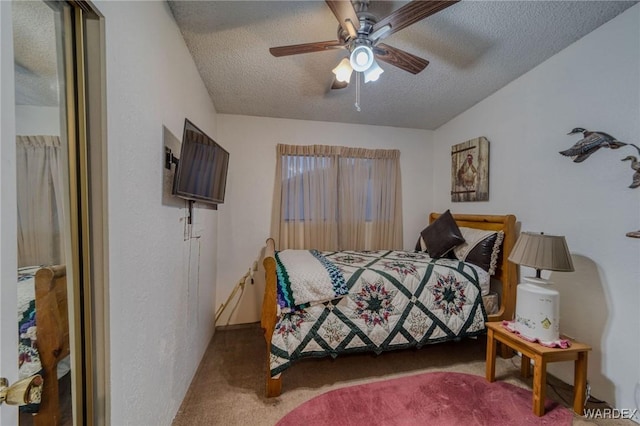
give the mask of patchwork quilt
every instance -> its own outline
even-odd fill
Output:
[[[344,353],[371,351],[378,354],[384,351],[413,347],[482,334],[487,320],[476,269],[467,263],[450,259],[432,259],[425,253],[397,251],[343,251],[308,253],[320,263],[331,270],[331,277],[339,281],[328,285],[324,279],[319,292],[312,289],[298,290],[290,285],[290,280],[296,280],[294,271],[299,268],[277,260],[278,276],[278,300],[280,313],[271,342],[270,373],[275,377],[300,358],[335,356]],[[304,295],[317,293],[323,296],[310,301],[305,300]],[[285,302],[280,295],[288,292],[289,301]],[[325,297],[330,290],[336,293],[329,298]],[[307,285],[313,286],[313,280],[308,280]],[[288,275],[289,283],[281,278]],[[282,254],[291,250],[277,253],[277,258]]]
[[[35,274],[40,267],[27,267],[18,269],[18,316],[19,338],[19,379],[25,378],[40,372],[41,368],[40,356],[37,350],[36,337],[35,284]]]
[[[41,373],[42,367],[39,353],[37,349],[36,330],[35,287],[35,274],[40,267],[34,267],[18,268],[18,281],[17,285],[18,303],[18,319],[19,337],[18,348],[19,358],[18,363],[19,367],[18,378],[21,379],[29,377],[35,374]],[[19,407],[21,412],[32,413],[37,413],[39,408],[39,404],[30,404]]]

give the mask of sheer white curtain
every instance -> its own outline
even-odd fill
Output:
[[[340,232],[339,237],[339,249],[362,250],[367,248],[365,242],[368,230],[366,219],[370,207],[369,190],[371,186],[371,167],[368,159],[344,156],[339,158],[339,180],[338,191]]]
[[[403,244],[402,199],[401,189],[400,154],[399,150],[391,150],[352,148],[343,148],[340,154],[339,177],[340,248],[344,250],[361,250],[402,249]]]
[[[63,201],[61,166],[61,146],[59,136],[17,136],[16,140],[17,144],[17,197],[18,219],[18,258],[19,266],[62,264],[64,260],[64,242],[61,236],[61,226],[63,215]]]
[[[294,248],[315,248],[321,250],[351,250],[402,249],[402,207],[399,150],[376,150],[319,145],[307,146],[277,145],[276,181],[272,217],[272,233],[279,249]]]
[[[308,248],[315,248],[319,250],[338,250],[337,203],[337,164],[339,148],[335,147],[317,145],[307,146],[277,145],[276,181],[272,217],[272,234],[276,241],[279,249],[293,248],[297,249]]]

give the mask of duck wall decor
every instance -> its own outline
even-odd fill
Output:
[[[631,185],[630,184],[629,188],[636,188],[640,186],[640,163],[636,157],[629,155],[620,161],[631,161],[631,167],[634,172]],[[628,232],[626,236],[634,238],[640,238],[640,230],[636,231]]]
[[[574,128],[567,135],[582,133],[583,138],[577,142],[570,148],[559,153],[563,155],[573,157],[574,162],[579,163],[587,159],[592,154],[601,148],[605,147],[606,148],[617,149],[628,144],[617,140],[617,139],[607,133],[596,131],[590,131],[583,128]]]
[[[578,163],[582,162],[601,148],[619,149],[624,146],[630,146],[635,148],[640,156],[640,147],[632,143],[628,143],[622,142],[607,133],[598,131],[591,131],[578,127],[571,130],[568,135],[582,133],[583,138],[567,149],[559,152],[561,155],[568,156],[573,158],[573,162]],[[632,178],[632,182],[629,188],[636,188],[640,187],[640,163],[635,156],[629,155],[620,161],[631,161],[631,168],[634,172]],[[640,230],[627,233],[626,236],[634,238],[640,238]]]
[[[633,175],[632,182],[629,188],[636,188],[640,186],[640,163],[636,157],[630,155],[621,160],[622,161],[626,161],[630,160],[631,162],[631,168],[635,171]]]

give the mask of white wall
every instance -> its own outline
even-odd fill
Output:
[[[270,235],[270,225],[276,162],[276,147],[277,143],[305,145],[320,144],[401,150],[401,159],[404,235],[404,247],[413,249],[419,232],[428,224],[428,206],[432,196],[430,182],[426,179],[428,170],[431,165],[431,132],[423,130],[343,124],[323,122],[218,114],[218,142],[230,152],[230,162],[225,203],[219,207],[219,233],[220,249],[218,255],[219,268],[217,278],[217,298],[219,304],[225,301],[238,281],[251,266],[254,260],[259,260],[266,240]],[[231,319],[230,324],[259,321],[260,317],[263,288],[263,274],[256,274],[256,286],[247,285],[241,302]],[[235,300],[220,318],[218,325],[225,325]]]
[[[185,209],[162,206],[163,124],[175,135],[181,135],[186,116],[211,136],[215,136],[215,110],[166,2],[122,2],[100,1],[95,4],[105,16],[108,138],[108,193],[110,328],[110,364],[111,425],[168,425],[176,414],[214,330],[217,242],[217,212],[197,208],[195,212],[201,238],[183,241]]]
[[[640,189],[629,189],[633,173],[628,162],[619,161],[627,155],[640,156],[634,148],[624,147],[618,150],[602,149],[579,165],[557,153],[579,140],[579,135],[566,136],[574,126],[604,131],[623,141],[640,144],[640,5],[636,5],[435,131],[433,160],[434,200],[435,211],[450,208],[456,212],[497,213],[515,213],[524,230],[565,235],[574,260],[576,272],[551,275],[561,292],[561,331],[594,347],[589,362],[589,381],[594,395],[613,404],[618,408],[635,408],[634,387],[640,378],[640,314],[640,240],[625,237],[625,232],[640,229]],[[453,145],[479,136],[486,136],[490,141],[490,201],[482,203],[450,203],[450,150]],[[549,370],[571,384],[573,380],[571,363],[550,365]]]

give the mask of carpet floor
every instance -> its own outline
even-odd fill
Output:
[[[378,356],[371,354],[348,355],[334,359],[326,358],[302,360],[283,373],[283,391],[281,396],[267,399],[264,394],[266,369],[264,338],[258,324],[218,329],[205,354],[182,404],[173,422],[173,426],[210,425],[241,425],[272,426],[293,410],[307,401],[328,391],[361,384],[430,372],[452,372],[469,374],[484,377],[485,369],[486,342],[484,338],[470,339],[433,345],[417,350],[406,350],[384,353]],[[496,378],[500,381],[531,391],[531,379],[522,379],[519,375],[519,358],[507,359],[497,358],[496,363]],[[570,408],[572,399],[572,387],[550,376],[547,381],[547,398]],[[573,425],[610,425],[638,426],[630,420],[590,420],[574,415]],[[588,402],[588,408],[607,408],[605,404]],[[430,424],[426,420],[416,424]]]

